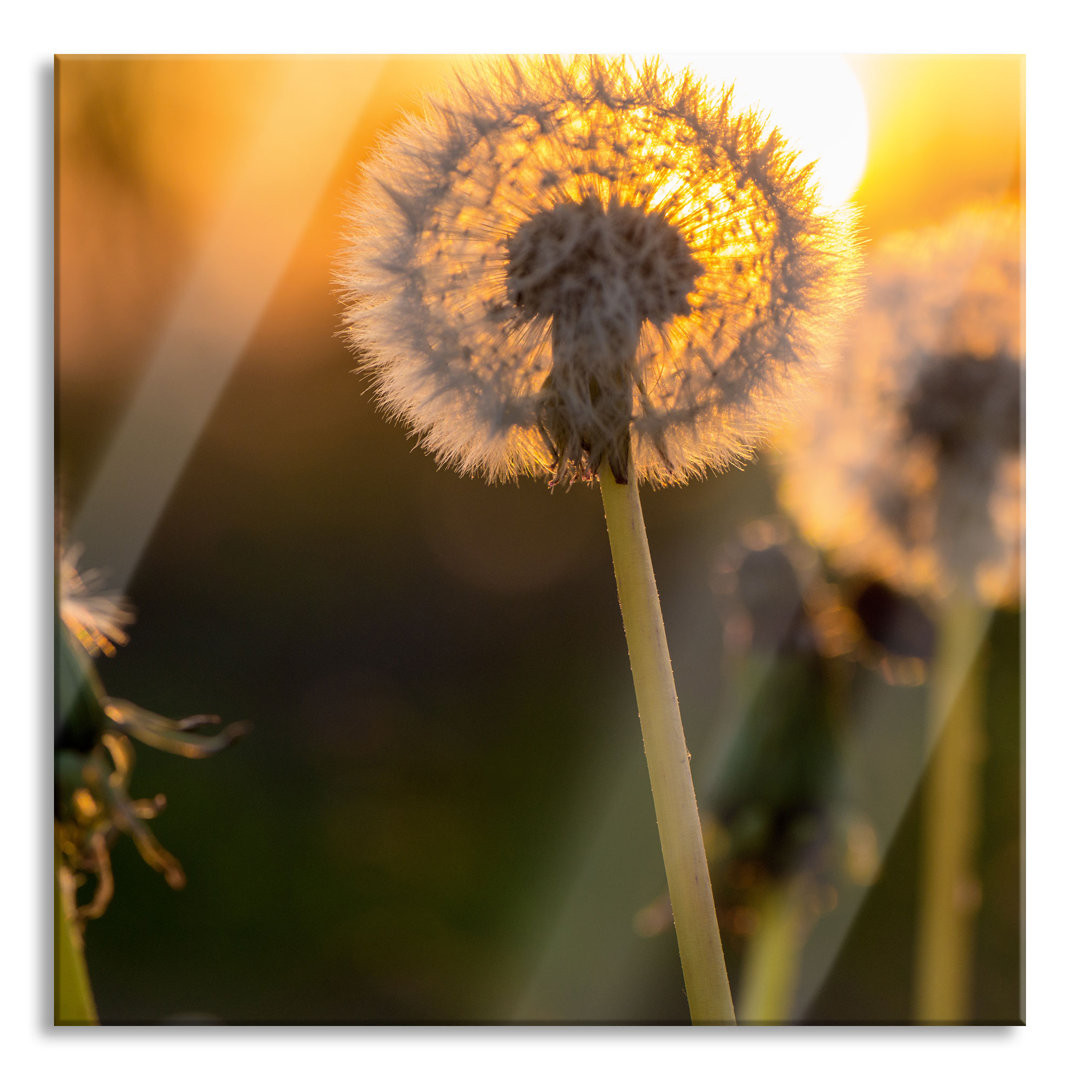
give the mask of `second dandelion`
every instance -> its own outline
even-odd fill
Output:
[[[548,477],[552,484],[600,480],[692,1020],[734,1021],[683,732],[637,490],[639,476],[655,484],[680,482],[747,457],[753,445],[786,410],[851,295],[853,244],[850,218],[821,212],[810,172],[756,116],[732,114],[729,94],[714,95],[690,74],[673,75],[654,62],[635,69],[623,60],[595,58],[500,61],[479,65],[386,138],[363,172],[339,280],[347,305],[347,334],[386,411],[405,421],[440,462],[495,481],[525,475]]]

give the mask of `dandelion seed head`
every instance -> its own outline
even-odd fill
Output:
[[[992,605],[1014,603],[1020,592],[1024,530],[1023,379],[1023,214],[1017,206],[1005,205],[968,207],[948,221],[885,240],[867,263],[867,297],[830,384],[789,434],[782,463],[781,498],[809,539],[831,552],[834,561],[846,572],[872,574],[910,595],[939,599],[957,588]]]
[[[716,96],[689,74],[673,75],[654,62],[634,68],[620,58],[549,58],[481,63],[387,136],[365,168],[354,202],[338,281],[347,303],[346,334],[386,411],[405,421],[440,462],[494,481],[527,475],[589,480],[604,461],[619,475],[631,449],[639,474],[654,483],[678,482],[744,458],[788,404],[791,391],[813,371],[824,341],[850,299],[855,280],[852,217],[821,212],[810,172],[754,114],[733,115],[728,92]]]
[[[618,205],[604,207],[592,197],[580,203],[564,203],[529,217],[508,242],[507,284],[511,302],[529,316],[556,317],[580,321],[593,318],[598,325],[626,323],[624,334],[616,330],[610,344],[601,333],[593,343],[598,353],[622,352],[622,336],[636,338],[640,324],[648,319],[659,327],[676,315],[689,315],[687,297],[703,270],[677,229],[658,214]],[[589,333],[594,328],[586,324],[582,332]]]

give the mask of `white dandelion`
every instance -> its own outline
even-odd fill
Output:
[[[970,1020],[975,912],[980,886],[976,873],[984,729],[980,655],[990,609],[1018,604],[1023,594],[1024,498],[1024,214],[1013,203],[967,207],[946,221],[888,239],[867,262],[867,302],[855,321],[830,394],[820,396],[792,434],[782,465],[781,497],[807,538],[826,550],[837,567],[847,573],[874,576],[917,599],[936,618],[937,640],[930,690],[921,897],[915,980],[915,1018],[921,1022],[954,1023]]]
[[[493,481],[545,475],[554,484],[600,480],[691,1018],[695,1022],[735,1022],[683,731],[639,500],[638,477],[657,485],[681,481],[745,458],[816,364],[827,334],[844,313],[854,282],[852,217],[820,210],[811,173],[755,115],[733,115],[730,91],[716,96],[690,74],[674,75],[651,62],[634,69],[622,58],[503,60],[479,64],[383,140],[364,171],[353,205],[338,283],[347,301],[346,334],[384,409],[407,424],[439,462]]]
[[[653,62],[635,70],[622,61],[592,57],[566,62],[553,58],[482,63],[385,138],[366,167],[353,206],[339,282],[348,303],[345,331],[387,412],[405,421],[440,462],[493,480],[553,474],[556,481],[592,478],[605,460],[624,481],[631,447],[638,475],[654,483],[679,482],[742,459],[789,405],[792,388],[815,368],[823,340],[851,296],[852,217],[819,208],[811,173],[755,115],[731,113],[729,91],[716,96],[690,74],[672,75]]]

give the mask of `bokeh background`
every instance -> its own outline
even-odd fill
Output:
[[[220,756],[194,763],[138,747],[132,793],[170,800],[153,831],[186,868],[187,888],[173,893],[122,838],[113,851],[116,894],[105,916],[87,927],[86,960],[105,1023],[685,1023],[686,1010],[599,495],[588,488],[550,494],[542,483],[492,487],[439,470],[376,411],[338,334],[341,312],[330,285],[346,199],[374,139],[453,67],[456,57],[62,57],[56,61],[56,460],[62,529],[137,607],[130,643],[97,667],[109,693],[174,717],[205,712],[254,723],[252,734]],[[845,590],[857,635],[879,647],[827,656],[769,631],[770,602],[755,603],[754,580],[787,581],[776,552],[802,550],[776,503],[776,465],[767,451],[745,469],[643,498],[737,1000],[767,878],[793,836],[789,818],[813,825],[811,920],[796,966],[792,1019],[813,1023],[885,1023],[911,1020],[930,624],[916,606],[873,582]],[[1024,67],[1020,57],[868,56],[846,58],[863,92],[870,142],[857,192],[867,242],[938,220],[972,201],[1024,197]],[[1004,1024],[1022,1018],[1021,611],[998,611],[989,623],[973,1019]],[[775,602],[800,609],[797,590]]]

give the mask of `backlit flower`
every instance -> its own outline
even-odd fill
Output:
[[[1020,592],[1024,527],[1023,382],[1023,214],[1016,205],[968,208],[947,222],[884,241],[867,263],[867,301],[853,326],[841,364],[796,429],[782,459],[781,496],[809,540],[828,550],[842,571],[876,575],[900,591],[939,599],[956,587],[991,604],[1013,603]]]
[[[348,303],[346,332],[386,411],[405,421],[440,462],[496,481],[522,475],[551,476],[555,482],[591,478],[605,461],[625,481],[631,452],[639,475],[655,483],[678,482],[745,457],[790,401],[792,389],[813,369],[825,333],[836,324],[850,295],[853,242],[850,215],[825,214],[818,205],[811,174],[757,116],[732,114],[729,92],[716,97],[688,73],[674,76],[653,62],[634,70],[624,59],[592,58],[489,61],[478,66],[386,137],[367,166],[354,203],[339,283]]]

